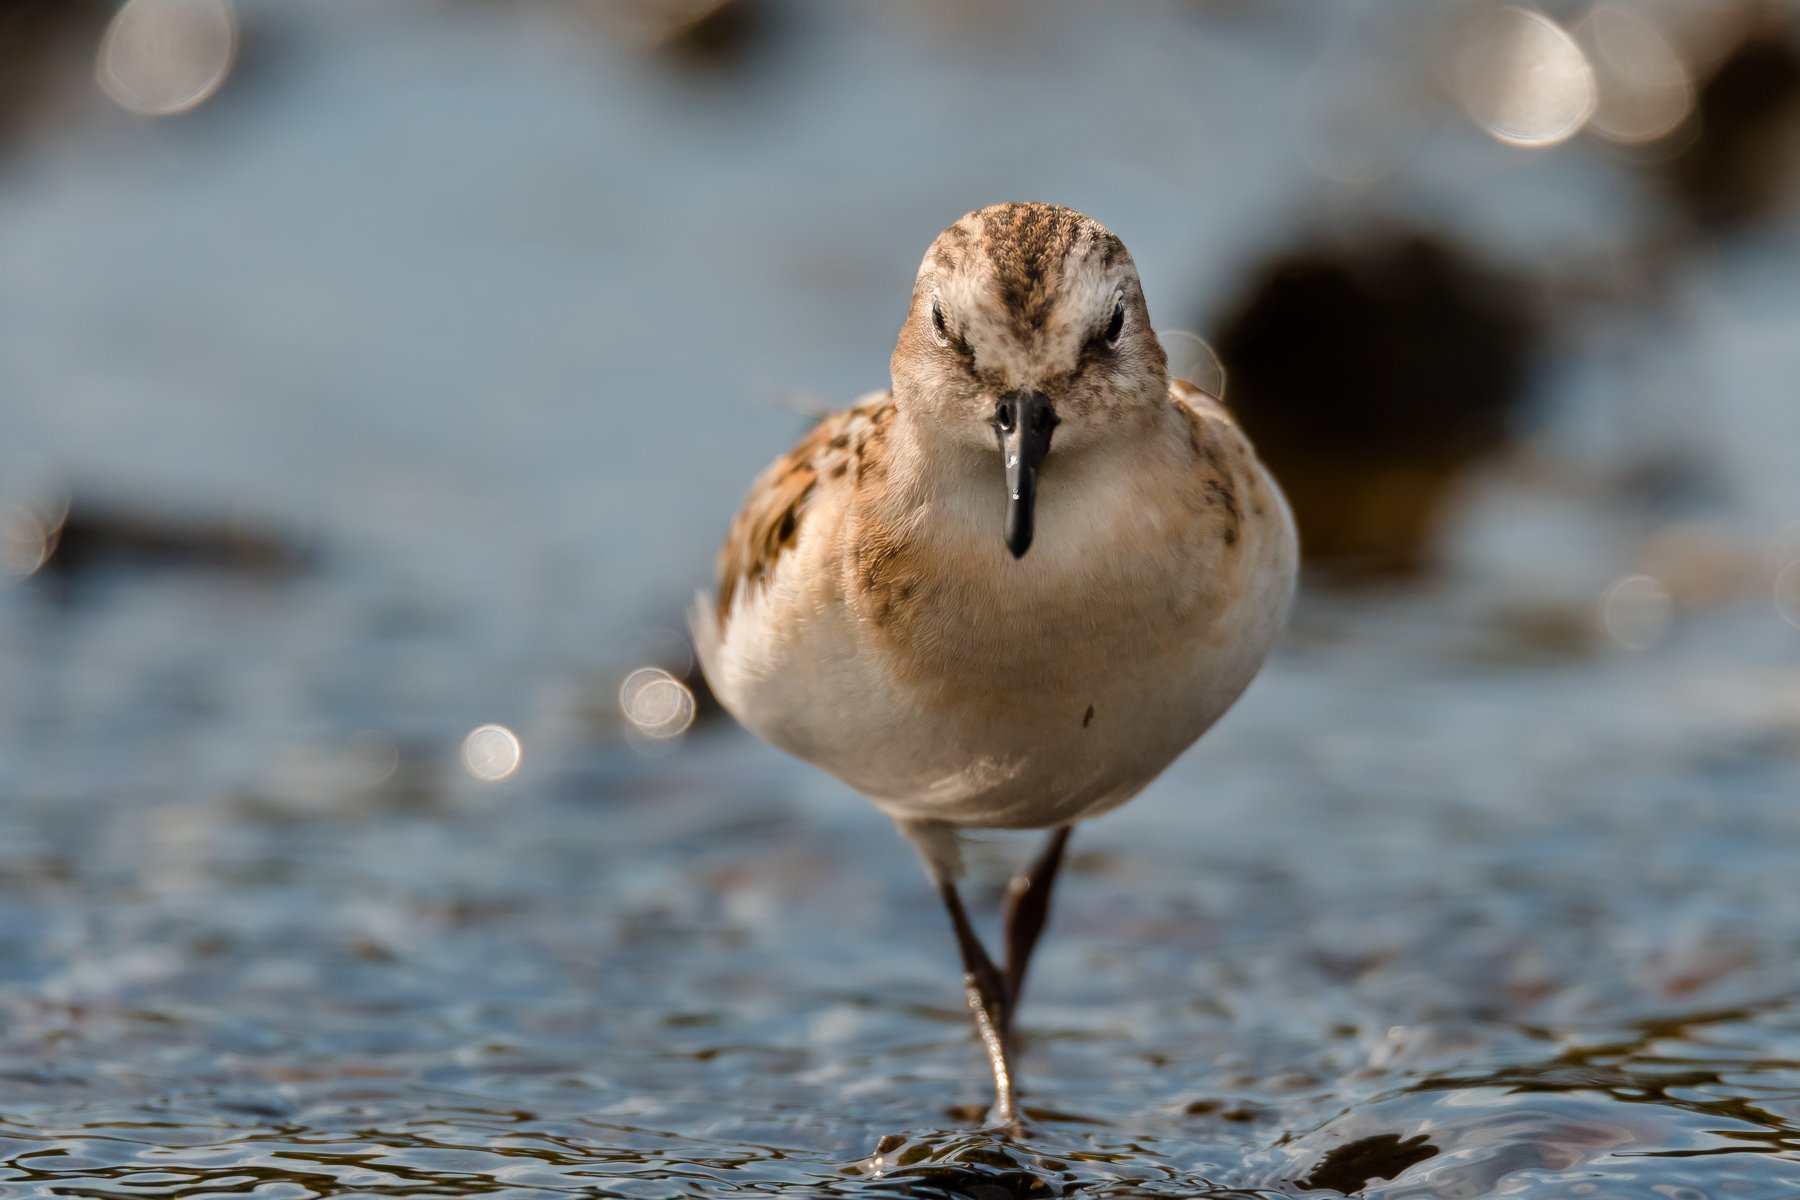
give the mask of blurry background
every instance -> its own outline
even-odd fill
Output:
[[[1177,1195],[1222,1188],[1433,1195],[1792,1195],[1800,1179],[1800,215],[1800,16],[1783,3],[1622,0],[1527,7],[1460,1],[843,6],[810,1],[3,0],[0,43],[0,1186],[95,1195],[534,1194]],[[962,212],[999,199],[1053,200],[1095,215],[1131,246],[1172,361],[1235,407],[1295,502],[1308,552],[1307,590],[1282,654],[1223,725],[1133,806],[1082,832],[1026,1020],[1031,1140],[1006,1148],[967,1130],[983,1087],[941,917],[908,850],[855,796],[712,716],[687,659],[683,613],[749,480],[820,412],[878,387],[924,246]],[[1026,845],[997,837],[978,868],[989,898]],[[899,1133],[876,1175],[861,1159]]]

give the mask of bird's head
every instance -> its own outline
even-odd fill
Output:
[[[1059,457],[1137,431],[1167,408],[1166,358],[1151,328],[1135,265],[1120,239],[1098,223],[1070,209],[1035,202],[994,205],[966,215],[938,236],[924,257],[891,363],[896,407],[936,443],[995,453],[1008,496],[1005,542],[1015,557],[1023,556],[1031,543],[1037,477],[1055,443]]]

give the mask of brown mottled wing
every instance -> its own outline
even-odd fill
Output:
[[[1261,485],[1250,464],[1251,451],[1232,415],[1219,400],[1183,379],[1172,379],[1169,393],[1177,408],[1187,417],[1190,442],[1197,468],[1194,498],[1198,509],[1212,511],[1212,524],[1216,526],[1220,540],[1229,548],[1237,545],[1242,519],[1242,502],[1249,493],[1261,493]]]
[[[728,621],[734,599],[767,582],[782,554],[799,540],[806,511],[821,481],[843,479],[856,459],[856,444],[869,428],[884,423],[890,403],[886,393],[823,419],[786,455],[774,463],[757,479],[734,521],[719,554],[717,617],[721,630]]]

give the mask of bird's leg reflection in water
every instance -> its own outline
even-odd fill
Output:
[[[993,1072],[996,1093],[991,1118],[999,1127],[1017,1132],[1019,1123],[1013,1072],[1011,1067],[1012,1025],[1032,953],[1048,916],[1050,897],[1069,836],[1069,826],[1056,828],[1042,853],[1030,868],[1014,877],[1008,888],[1005,912],[1006,969],[1003,974],[985,950],[970,923],[954,882],[944,877],[937,881],[963,958],[965,987],[969,1006]]]

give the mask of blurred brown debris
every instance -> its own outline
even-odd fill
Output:
[[[679,65],[702,70],[720,70],[741,65],[768,33],[772,18],[764,0],[586,0],[582,7],[610,31],[640,49]]]
[[[1231,383],[1227,400],[1293,504],[1307,563],[1355,572],[1392,573],[1417,569],[1428,559],[1434,526],[1450,487],[1464,467],[1502,444],[1523,401],[1537,330],[1521,290],[1450,245],[1424,235],[1383,233],[1351,244],[1309,245],[1280,254],[1257,271],[1227,309],[1215,344]]]
[[[1744,227],[1782,208],[1800,172],[1800,23],[1790,13],[1762,12],[1747,21],[1737,40],[1701,82],[1697,100],[1698,135],[1666,165],[1666,178],[1680,204],[1698,225],[1720,232]]]

